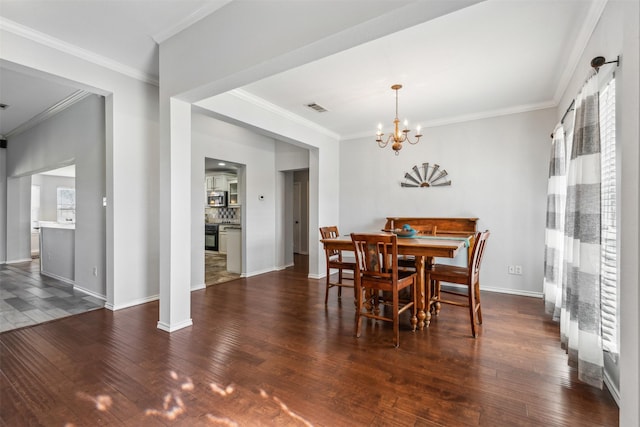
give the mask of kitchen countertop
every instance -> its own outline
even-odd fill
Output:
[[[39,228],[49,228],[66,229],[70,229],[74,230],[75,228],[75,223],[61,223],[50,221],[40,221],[39,224]]]

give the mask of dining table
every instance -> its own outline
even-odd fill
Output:
[[[435,258],[454,258],[461,252],[465,252],[472,243],[474,233],[457,232],[429,235],[417,234],[411,237],[397,237],[398,255],[414,256],[415,260],[416,275],[418,291],[417,312],[417,328],[422,329],[429,326],[431,315],[430,311],[431,291],[429,270],[433,263]],[[331,249],[343,251],[354,251],[353,243],[349,234],[345,234],[334,238],[320,239],[325,249]]]

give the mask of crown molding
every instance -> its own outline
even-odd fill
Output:
[[[604,10],[608,0],[593,0],[591,4],[579,33],[571,51],[566,60],[564,69],[557,86],[554,96],[554,101],[559,104],[563,95],[568,87],[572,77],[576,71],[580,59],[583,54],[590,39]]]
[[[233,89],[227,93],[236,97],[257,107],[270,112],[300,125],[313,130],[337,140],[340,139],[340,135],[330,130],[280,107],[241,89]]]
[[[83,90],[79,90],[57,103],[46,110],[38,114],[19,126],[7,133],[4,137],[8,138],[17,135],[31,128],[55,115],[91,95],[91,93]]]
[[[116,72],[144,82],[152,85],[159,86],[159,80],[155,77],[144,72],[88,50],[79,47],[50,36],[46,34],[4,18],[0,16],[0,30],[9,32],[35,42],[79,58]]]
[[[422,129],[448,125],[484,119],[539,110],[558,107],[558,103],[554,100],[537,103],[527,104],[502,109],[490,110],[464,115],[454,116],[428,121],[419,121],[422,125]],[[368,132],[362,132],[355,134],[345,135],[341,137],[341,141],[368,137],[375,138],[375,132],[370,131]]]
[[[151,36],[154,41],[158,44],[160,44],[170,38],[192,25],[224,6],[233,0],[219,0],[221,1],[210,2],[206,2],[198,9],[173,26],[157,33]]]
[[[368,137],[374,135],[372,132],[363,132],[346,135],[340,135],[311,121],[305,119],[252,94],[241,89],[235,89],[228,92],[230,94],[251,104],[306,127],[341,141]],[[435,127],[501,116],[521,113],[557,107],[559,103],[553,100],[530,104],[525,104],[504,109],[489,110],[471,114],[463,115],[428,121],[422,121],[422,128]]]

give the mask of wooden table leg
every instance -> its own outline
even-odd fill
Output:
[[[425,274],[424,265],[424,257],[420,256],[416,256],[415,259],[416,264],[417,280],[418,294],[417,321],[417,325],[420,330],[424,329],[425,320],[429,314],[428,312],[425,312],[425,293],[424,272]]]
[[[434,257],[426,257],[424,269],[425,274],[424,274],[426,290],[426,301],[425,305],[426,315],[425,324],[426,322],[426,327],[429,327],[431,318],[431,309],[432,289],[430,276],[430,272],[432,268],[434,261]]]

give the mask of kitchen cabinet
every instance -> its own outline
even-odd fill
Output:
[[[218,249],[219,253],[227,254],[227,235],[228,234],[225,228],[224,227],[220,227],[218,237]]]
[[[217,174],[213,176],[213,182],[214,190],[219,191],[228,191],[229,187],[229,182],[237,178],[235,175],[227,174]]]
[[[75,284],[75,224],[61,224],[54,222],[48,222],[40,221],[40,268],[43,275],[55,278],[69,284]]]
[[[214,190],[214,176],[210,175],[205,177],[205,180],[206,192],[209,192]]]
[[[227,180],[226,175],[214,175],[213,178],[213,184],[214,190],[221,191],[226,191],[227,184]]]
[[[231,206],[235,206],[239,205],[238,188],[238,183],[237,179],[233,179],[228,182],[228,205]]]
[[[227,242],[227,271],[233,273],[241,274],[242,258],[242,253],[241,249],[242,241],[242,230],[238,227],[228,229]]]

